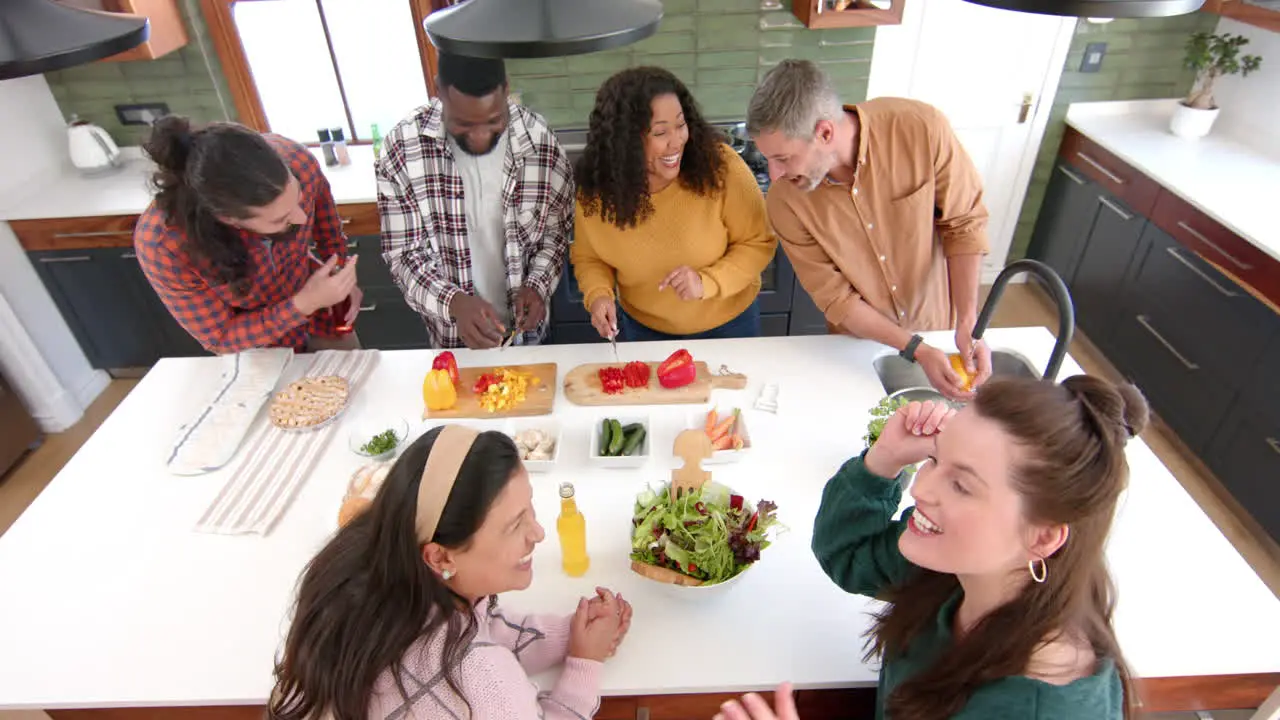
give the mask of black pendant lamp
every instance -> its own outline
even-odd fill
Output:
[[[0,0],[0,80],[38,74],[96,61],[132,49],[149,38],[149,23],[145,17],[74,8],[48,0]]]
[[[430,39],[441,52],[459,55],[492,58],[531,58],[574,55],[599,51],[631,44],[652,35],[658,27],[663,11],[660,0],[466,0],[460,4],[431,14],[422,22]]]
[[[1197,11],[1203,4],[1204,0],[967,0],[972,3],[999,9],[1049,15],[1101,18],[1134,18],[1176,16]]]

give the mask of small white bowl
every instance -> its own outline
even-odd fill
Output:
[[[528,430],[543,430],[553,437],[554,446],[549,460],[522,460],[525,467],[530,473],[544,473],[553,470],[560,457],[560,453],[563,439],[561,426],[555,421],[548,418],[518,418],[508,420],[503,430],[514,440],[521,431]]]
[[[745,457],[753,447],[746,418],[747,412],[739,412],[738,422],[745,446],[740,450],[724,450],[714,451],[711,458],[704,461],[704,465],[724,464],[737,462]],[[708,412],[698,411],[689,415],[687,426],[691,429],[704,430]],[[721,415],[719,419],[723,420],[725,416]]]
[[[649,459],[652,439],[652,428],[649,417],[616,415],[604,415],[597,417],[590,430],[589,456],[588,461],[600,467],[612,469],[631,469],[641,467],[647,463]],[[636,453],[629,456],[610,457],[601,455],[600,446],[601,431],[602,423],[606,419],[616,419],[623,427],[635,423],[641,424],[645,431],[645,435]]]
[[[408,438],[408,425],[403,418],[369,418],[358,421],[353,427],[348,440],[349,449],[357,455],[375,462],[387,461],[395,458],[399,451],[405,444]],[[391,450],[377,454],[370,454],[362,449],[373,437],[388,430],[395,432],[397,440],[396,444]]]

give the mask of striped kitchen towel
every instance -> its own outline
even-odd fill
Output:
[[[316,430],[307,432],[285,431],[265,420],[244,443],[241,462],[195,526],[199,533],[267,535],[285,512],[310,473],[323,450],[328,447],[340,422],[335,422]],[[373,350],[353,351],[322,351],[309,358],[299,355],[294,361],[311,361],[303,376],[340,375],[348,380],[352,397],[377,363],[379,351]]]

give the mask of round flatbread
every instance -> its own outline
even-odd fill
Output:
[[[317,426],[333,418],[345,407],[348,398],[349,384],[345,378],[338,376],[306,377],[293,383],[273,397],[269,412],[271,421],[275,426],[286,429],[303,429]]]

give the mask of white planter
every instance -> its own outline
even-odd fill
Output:
[[[1207,109],[1199,109],[1190,107],[1180,102],[1176,107],[1170,121],[1170,130],[1174,135],[1188,139],[1196,139],[1204,137],[1208,134],[1220,112],[1220,108]]]

